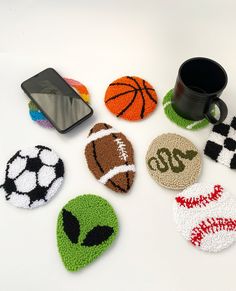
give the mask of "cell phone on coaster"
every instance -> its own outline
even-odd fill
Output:
[[[69,131],[76,126],[81,123],[88,118],[93,114],[93,109],[81,98],[79,94],[75,92],[57,72],[52,68],[48,68],[25,81],[21,85],[21,87],[31,100],[34,102],[56,129],[59,133],[65,133]]]

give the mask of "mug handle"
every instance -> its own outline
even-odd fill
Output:
[[[223,122],[227,116],[228,112],[228,109],[226,105],[222,100],[218,98],[214,98],[210,103],[208,107],[208,109],[206,113],[205,112],[205,117],[207,118],[209,122],[215,125],[219,124]],[[212,106],[216,106],[215,105],[218,107],[220,112],[220,116],[218,120],[213,116],[211,110],[212,112]]]

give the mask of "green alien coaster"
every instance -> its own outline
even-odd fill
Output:
[[[111,205],[104,199],[99,196],[89,194],[85,195],[79,196],[67,203],[59,213],[57,224],[57,242],[60,255],[67,270],[73,272],[81,269],[93,261],[103,253],[113,242],[118,232],[118,219]]]

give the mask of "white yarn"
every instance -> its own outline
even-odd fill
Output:
[[[107,172],[107,173],[100,178],[99,181],[100,182],[103,184],[106,184],[108,180],[113,178],[116,175],[120,173],[122,173],[130,171],[135,172],[135,165],[133,164],[131,165],[123,165],[115,167]]]

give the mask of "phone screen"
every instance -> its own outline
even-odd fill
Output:
[[[93,112],[92,108],[76,93],[56,71],[51,68],[45,70],[25,81],[20,85],[25,92],[36,104],[39,108],[51,122],[59,132],[63,133],[69,130],[77,124],[81,122],[91,116]]]

